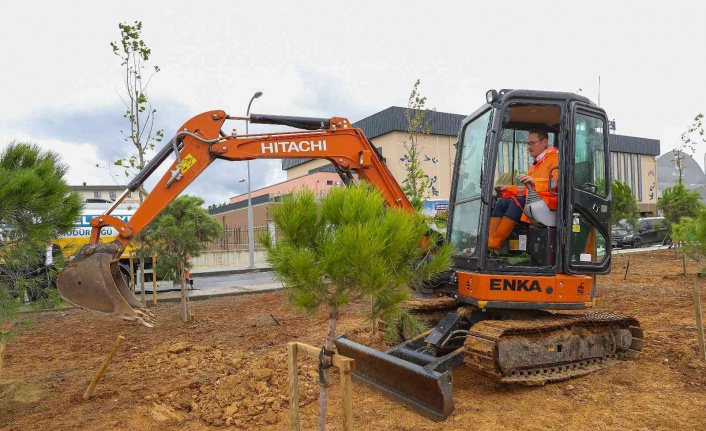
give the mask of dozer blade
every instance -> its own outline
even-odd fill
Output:
[[[119,247],[115,244],[90,244],[85,246],[73,260],[60,274],[57,281],[57,287],[60,294],[66,301],[78,306],[103,313],[114,314],[123,319],[136,322],[151,327],[154,323],[154,315],[142,305],[138,299],[133,295],[120,272],[117,257],[113,256],[119,253]]]
[[[447,418],[454,409],[452,394],[452,369],[462,363],[462,349],[440,358],[436,358],[414,349],[423,340],[421,336],[385,352],[381,352],[351,341],[340,335],[335,341],[338,353],[355,360],[355,370],[353,377],[357,381],[380,391],[387,396],[409,407],[416,412],[435,421],[441,421]]]

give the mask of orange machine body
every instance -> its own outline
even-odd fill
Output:
[[[585,308],[593,306],[594,294],[594,277],[585,275],[569,275],[559,274],[547,276],[537,276],[498,274],[486,274],[458,271],[458,293],[463,297],[469,298],[481,308],[510,303],[525,303],[534,305],[526,308],[563,308],[567,305],[576,305],[570,308]]]

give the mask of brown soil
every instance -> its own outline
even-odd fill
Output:
[[[75,308],[32,316],[37,324],[8,346],[0,376],[0,430],[142,430],[289,429],[286,343],[293,340],[320,346],[326,326],[325,315],[307,316],[288,307],[281,292],[192,302],[196,320],[188,324],[180,323],[177,304],[157,305],[158,327],[150,329]],[[699,361],[691,280],[680,275],[683,266],[672,250],[614,256],[613,274],[599,278],[598,309],[636,315],[645,329],[646,346],[640,358],[584,377],[539,387],[503,386],[463,366],[454,374],[455,413],[443,423],[433,423],[357,384],[354,389],[354,425],[357,430],[685,430],[706,429],[706,362]],[[314,362],[306,360],[301,368],[302,430],[315,429],[318,391]],[[367,304],[355,304],[341,322],[338,332],[352,334],[379,349],[384,347],[380,340],[371,336],[363,314]],[[83,392],[119,334],[127,339],[89,401],[82,400]],[[341,413],[338,380],[334,378],[327,429],[341,430]],[[626,282],[623,278],[628,258],[631,262]],[[697,269],[689,265],[691,275]]]

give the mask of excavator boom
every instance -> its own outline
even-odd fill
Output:
[[[237,161],[267,158],[322,158],[331,161],[344,180],[353,179],[352,170],[361,178],[373,182],[391,206],[413,211],[413,207],[373,147],[360,130],[353,128],[347,119],[336,117],[330,119],[253,114],[249,117],[230,117],[223,111],[209,111],[195,116],[184,124],[180,130],[130,182],[127,189],[104,215],[91,219],[92,231],[90,240],[60,275],[57,284],[59,292],[68,302],[92,310],[111,314],[149,326],[154,323],[154,316],[130,291],[118,268],[118,259],[125,247],[173,200],[217,159]],[[176,159],[127,223],[109,214],[129,193],[136,191],[155,170],[172,155]],[[284,125],[306,129],[302,131],[236,136],[223,133],[223,125],[226,120],[244,120],[253,123]],[[119,234],[111,244],[100,243],[101,228],[111,225]]]

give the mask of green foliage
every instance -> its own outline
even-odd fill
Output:
[[[385,326],[383,337],[385,341],[395,343],[400,341],[409,339],[423,332],[428,329],[428,325],[425,324],[419,316],[410,313],[403,307],[398,307],[399,312],[397,316],[395,316],[395,324],[389,324]]]
[[[706,256],[706,208],[702,206],[698,209],[693,217],[683,217],[680,222],[673,225],[673,239],[681,244],[681,250],[690,258],[698,262],[702,262]]]
[[[611,215],[613,226],[617,225],[622,220],[627,220],[632,227],[636,224],[639,212],[636,198],[629,186],[626,183],[614,180],[611,184],[612,204],[612,215]]]
[[[682,218],[687,217],[694,218],[702,207],[701,201],[701,197],[698,191],[688,189],[682,184],[676,184],[675,186],[665,189],[657,205],[658,209],[663,213],[666,221],[671,226],[680,222]]]
[[[82,208],[82,198],[77,194],[72,192],[70,187],[63,179],[68,167],[60,162],[58,154],[43,151],[36,145],[13,142],[0,153],[0,220],[2,227],[2,247],[19,242],[34,241],[44,243],[71,229]]]
[[[150,252],[157,254],[157,272],[159,276],[169,280],[179,281],[181,276],[179,268],[187,269],[191,266],[186,256],[197,257],[207,248],[205,244],[214,240],[221,235],[222,229],[219,223],[200,206],[205,202],[201,198],[187,195],[183,195],[171,202],[145,229],[144,240]]]
[[[27,291],[30,297],[44,296],[48,285],[56,276],[56,268],[44,268],[46,246],[51,240],[71,230],[84,205],[80,195],[73,192],[64,179],[67,168],[56,153],[43,151],[37,145],[13,142],[0,153],[0,234],[0,323],[12,316],[22,302]],[[56,255],[55,266],[61,268],[61,255]]]
[[[271,214],[280,232],[276,242],[266,234],[263,239],[267,252],[267,260],[285,286],[289,301],[295,306],[311,311],[323,306],[339,308],[358,298],[370,298],[373,303],[371,317],[390,321],[400,316],[399,304],[409,297],[410,289],[446,270],[450,264],[451,248],[446,245],[434,250],[435,237],[426,243],[422,241],[428,231],[423,215],[388,207],[379,191],[365,181],[355,185],[335,188],[319,202],[312,191],[306,190],[285,197]]]
[[[123,116],[130,123],[130,132],[125,134],[124,140],[133,144],[138,154],[119,159],[113,162],[114,165],[123,168],[125,177],[129,177],[144,167],[147,162],[145,158],[146,151],[154,149],[156,142],[161,142],[164,136],[163,130],[154,130],[154,125],[156,110],[152,106],[146,91],[154,74],[160,71],[159,66],[154,66],[149,76],[143,76],[144,70],[151,54],[151,50],[142,39],[142,24],[139,20],[132,25],[125,23],[119,24],[121,38],[120,42],[111,42],[112,53],[120,58],[123,71],[123,80],[125,87],[125,93],[121,97],[125,106]],[[144,193],[142,189],[139,190],[140,202],[143,198]],[[122,175],[118,174],[114,176],[120,177]]]
[[[407,124],[405,140],[403,146],[406,152],[402,159],[406,173],[402,186],[403,190],[417,210],[419,210],[428,193],[429,188],[435,197],[439,193],[433,188],[429,177],[422,169],[420,160],[422,148],[419,141],[421,137],[430,134],[431,126],[428,116],[429,110],[425,108],[427,98],[421,96],[418,89],[421,80],[417,79],[408,100],[408,105],[404,112]]]

